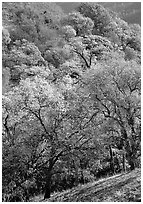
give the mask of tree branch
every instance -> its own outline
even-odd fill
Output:
[[[76,50],[75,49],[75,53],[77,53],[84,61],[87,67],[90,68],[90,66],[87,61],[85,57],[84,58],[83,53],[81,53]]]

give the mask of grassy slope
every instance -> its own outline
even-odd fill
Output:
[[[141,200],[141,173],[140,169],[137,169],[133,171],[132,172],[120,174],[93,182],[94,183],[89,183],[85,185],[79,186],[61,193],[56,193],[52,195],[50,199],[44,201],[47,202],[136,202],[136,201],[140,202]],[[37,197],[37,198],[31,201],[36,201],[40,202],[44,200]]]

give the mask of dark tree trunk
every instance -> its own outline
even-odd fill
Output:
[[[133,159],[129,159],[130,171],[131,169],[131,171],[135,169],[135,161],[134,163]]]
[[[83,184],[84,184],[84,180],[83,171],[81,171],[81,178],[80,182]]]
[[[122,133],[123,136],[125,140],[125,148],[127,156],[126,157],[128,162],[130,166],[130,170],[134,170],[135,168],[135,158],[133,156],[133,152],[134,148],[133,147],[128,139],[128,137],[126,132],[125,129]]]
[[[123,162],[122,160],[123,164],[123,171],[126,172],[126,171],[125,158],[125,153],[123,153]]]
[[[130,164],[130,170],[134,170],[135,168],[135,166],[133,162]]]
[[[53,167],[60,156],[62,155],[63,151],[62,151],[59,153],[54,157],[50,159],[49,160],[49,166],[47,172],[46,181],[45,188],[45,192],[44,199],[46,199],[50,198],[51,190],[51,183],[52,171]],[[52,153],[53,155],[55,152],[55,150],[53,150]]]
[[[51,172],[48,172],[47,178],[46,179],[45,192],[44,199],[46,199],[50,198],[51,192]]]
[[[111,145],[109,145],[109,149],[110,157],[110,168],[112,173],[114,174],[115,172],[114,168],[114,164],[113,153]]]
[[[46,199],[50,198],[51,190],[50,184],[47,182],[45,188],[45,192],[44,199]]]
[[[136,159],[132,151],[130,150],[131,151],[127,152],[127,160],[130,166],[130,169],[131,171],[135,169],[136,165]]]

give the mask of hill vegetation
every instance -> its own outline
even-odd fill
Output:
[[[2,140],[3,144],[2,159],[2,185],[3,201],[10,202],[29,201],[31,197],[42,194],[44,200],[49,199],[52,193],[70,189],[82,184],[93,183],[102,177],[115,175],[122,172],[131,171],[140,168],[141,146],[141,119],[140,110],[141,80],[141,30],[139,24],[129,24],[123,20],[119,16],[96,3],[80,3],[76,11],[69,13],[64,13],[61,8],[54,3],[44,2],[39,3],[17,2],[3,2],[3,8],[2,55],[3,93],[2,97],[3,123]],[[131,172],[121,178],[129,180],[135,174]],[[75,202],[75,197],[71,195],[71,200]],[[115,182],[119,183],[117,175]],[[103,201],[100,196],[99,201]]]
[[[107,2],[109,3],[102,2],[101,4],[107,8],[108,8],[113,11],[118,13],[119,16],[123,19],[129,23],[137,23],[141,25],[141,2],[121,2],[123,3],[117,2]]]
[[[45,201],[52,202],[141,202],[141,187],[140,182],[141,173],[139,169],[137,169],[129,173],[119,174],[118,174],[114,176],[105,178],[95,182],[86,184],[61,193],[57,193],[53,194],[49,200],[45,200]],[[37,200],[38,201],[40,202],[40,200]]]
[[[103,6],[107,9],[108,9],[113,12],[116,12],[120,17],[121,18],[127,22],[131,24],[132,22],[132,24],[136,23],[141,25],[141,2],[99,2],[99,4]],[[80,3],[81,2],[57,2],[56,4],[60,6],[63,10],[64,11],[67,13],[71,12],[76,10]]]

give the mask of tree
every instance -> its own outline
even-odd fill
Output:
[[[95,3],[90,3],[92,2],[88,3],[87,2],[85,3],[81,3],[77,9],[82,15],[89,18],[94,22],[94,26],[92,34],[104,36],[104,33],[107,32],[107,27],[108,25],[111,21],[111,17],[109,13],[105,8],[100,5]]]
[[[133,61],[129,62],[122,60],[119,65],[119,61],[110,61],[101,69],[100,74],[95,75],[91,80],[94,85],[92,89],[91,85],[89,90],[93,90],[93,97],[98,101],[101,108],[101,113],[105,119],[105,130],[113,134],[112,136],[116,138],[119,137],[121,142],[122,142],[121,146],[125,148],[126,152],[127,159],[132,171],[138,163],[138,159],[140,155],[140,95],[140,67],[137,63]]]
[[[93,34],[94,34],[106,37],[111,40],[114,44],[119,46],[122,47],[123,51],[127,46],[136,50],[140,50],[140,26],[135,24],[136,25],[128,25],[128,23],[123,20],[115,13],[105,9],[105,8],[98,4],[94,3],[81,3],[77,9],[82,15],[91,19],[94,23],[94,27],[92,33]]]
[[[94,24],[92,20],[90,18],[86,17],[85,17],[81,14],[77,12],[73,12],[64,17],[61,22],[62,22],[63,25],[69,25],[73,27],[76,32],[76,34],[77,36],[88,35],[92,33],[92,31]]]
[[[140,97],[141,93],[140,82],[140,33],[140,28],[136,25],[130,26],[124,21],[115,15],[113,15],[98,4],[86,3],[82,3],[79,8],[81,13],[75,12],[66,15],[61,19],[61,13],[52,6],[54,4],[40,3],[4,3],[3,12],[4,17],[3,44],[3,75],[5,89],[3,93],[3,130],[2,134],[3,144],[3,201],[29,201],[29,196],[44,192],[44,199],[49,198],[53,191],[62,190],[91,181],[105,175],[116,173],[129,168],[132,170],[139,165],[139,161],[141,152],[140,143],[141,138]],[[57,20],[59,15],[60,22]]]
[[[55,165],[59,158],[66,156],[68,154],[73,154],[75,150],[78,151],[82,147],[88,143],[92,138],[90,135],[90,129],[87,127],[90,127],[92,121],[97,114],[96,107],[94,113],[89,112],[85,112],[83,105],[85,99],[77,97],[73,92],[69,93],[64,89],[60,91],[57,87],[49,83],[45,74],[43,73],[41,68],[41,72],[35,76],[20,81],[19,85],[15,87],[9,92],[4,95],[3,109],[4,111],[3,118],[4,132],[4,136],[6,143],[10,141],[12,146],[17,145],[22,142],[25,144],[26,140],[36,134],[39,139],[37,139],[37,144],[36,146],[37,150],[32,149],[28,151],[29,154],[27,163],[24,162],[26,168],[25,173],[31,169],[33,169],[31,173],[38,170],[42,168],[45,173],[45,177],[46,181],[45,186],[45,198],[48,198],[50,196],[51,188],[51,178],[53,171]],[[20,184],[22,185],[29,177],[24,177],[25,181],[20,173]],[[31,159],[33,150],[37,152],[34,156],[35,160]],[[16,182],[15,178],[13,178],[13,182],[17,183]],[[16,171],[20,171],[20,166]],[[99,123],[94,121],[97,125]],[[21,163],[24,161],[18,161]],[[27,149],[25,145],[23,146]]]
[[[7,54],[5,53],[9,53],[8,52],[9,45],[11,41],[10,35],[7,29],[3,28],[2,33],[2,50],[3,56]],[[2,74],[2,90],[3,94],[7,89],[8,87],[8,83],[10,78],[10,73],[8,68],[7,67],[3,67]]]
[[[69,41],[70,39],[76,36],[76,32],[72,26],[68,25],[64,26],[63,26],[61,30],[62,35],[64,36],[65,40]]]
[[[7,83],[9,83],[9,85],[13,86],[18,84],[22,78],[25,78],[30,76],[31,68],[34,66],[40,65],[41,66],[45,66],[46,63],[44,59],[41,55],[41,53],[37,47],[32,43],[30,43],[26,40],[24,39],[21,41],[17,41],[11,45],[10,50],[8,49],[4,52],[3,53],[3,70],[9,70],[10,76]]]
[[[113,48],[109,40],[103,37],[95,35],[87,35],[89,36],[81,37],[76,37],[71,39],[69,43],[70,47],[69,48],[71,52],[72,54],[73,52],[73,59],[75,56],[77,63],[79,58],[79,67],[81,66],[83,70],[95,65],[97,61],[102,59],[104,55],[112,50]]]
[[[57,43],[57,30],[58,30],[60,26],[59,27],[60,20],[63,15],[63,13],[60,7],[53,3],[35,3],[37,2],[33,3],[24,2],[18,3],[14,2],[8,3],[4,2],[3,5],[3,22],[4,26],[6,26],[9,31],[11,38],[12,41],[25,39],[31,42],[35,43],[35,44],[43,53],[47,47],[51,47],[55,44]]]
[[[128,40],[127,45],[137,51],[140,51],[141,49],[141,40],[140,42],[141,36],[141,29],[140,25],[136,24],[132,24],[131,26],[130,24],[131,34]]]

